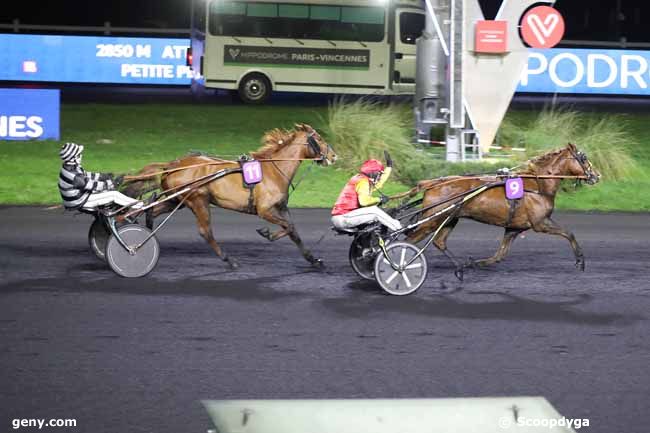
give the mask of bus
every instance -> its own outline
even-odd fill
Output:
[[[188,64],[194,71],[192,85],[194,90],[198,87],[236,91],[244,103],[263,104],[274,91],[382,95],[413,94],[415,90],[416,52],[415,42],[423,30],[425,18],[422,0],[279,0],[193,0],[191,47],[188,51]]]

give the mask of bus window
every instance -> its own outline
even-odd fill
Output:
[[[341,8],[333,6],[310,6],[310,19],[315,20],[326,20],[339,21],[341,16]]]
[[[302,5],[281,4],[279,7],[279,16],[282,18],[307,19],[309,18],[309,7],[306,5]]]
[[[400,39],[402,43],[409,44],[415,44],[417,38],[421,36],[423,30],[425,25],[425,19],[424,14],[418,13],[404,12],[400,14]]]
[[[357,7],[342,7],[342,16],[341,21],[345,23],[384,25],[384,10],[381,8]]]
[[[247,5],[247,17],[265,17],[274,18],[278,16],[278,5],[271,3],[251,3]]]
[[[216,36],[229,36],[329,40],[379,42],[384,39],[384,25],[385,13],[382,7],[350,7],[309,5],[226,1],[212,1],[210,8],[210,33]]]

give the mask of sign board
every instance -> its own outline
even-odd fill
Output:
[[[432,433],[574,433],[583,427],[590,427],[588,419],[565,419],[544,397],[498,397],[490,398],[406,399],[292,400],[208,400],[202,402],[217,431],[222,433]]]
[[[270,66],[319,68],[350,69],[369,69],[370,61],[370,50],[341,49],[329,48],[325,49],[320,48],[283,47],[227,45],[224,48],[224,66]]]
[[[561,48],[555,49],[531,50],[517,92],[561,93],[568,94],[594,94],[650,96],[650,51],[589,49],[570,49]]]
[[[186,51],[189,46],[189,39],[163,38],[144,38],[46,35],[0,34],[0,80],[22,81],[133,84],[154,84],[189,85],[193,73],[185,63]]]
[[[519,80],[528,60],[529,48],[525,46],[518,32],[514,31],[515,23],[519,23],[528,10],[536,4],[538,0],[503,1],[495,20],[507,22],[513,29],[503,36],[507,41],[508,55],[483,55],[475,50],[469,49],[463,51],[463,57],[464,99],[471,122],[472,128],[480,132],[480,147],[483,152],[489,151],[501,123],[518,85]],[[464,0],[465,11],[464,32],[468,41],[475,41],[471,35],[476,33],[475,23],[480,20],[486,20],[478,0]]]
[[[502,54],[507,52],[508,47],[507,43],[508,31],[508,22],[501,20],[480,20],[476,22],[475,43],[475,52],[489,54]]]
[[[75,82],[145,84],[189,85],[191,72],[185,65],[185,49],[189,44],[189,39],[159,38],[52,36],[0,34],[0,81]],[[650,95],[650,51],[631,50],[577,49],[554,48],[550,49],[532,49],[517,92],[563,93],[568,94]],[[506,36],[506,40],[520,39],[511,30]],[[508,43],[508,50],[512,51],[514,45]],[[472,32],[477,29],[472,22]]]
[[[562,40],[565,30],[565,23],[561,14],[555,8],[548,6],[538,6],[529,10],[523,17],[521,23],[521,34],[524,41],[532,48],[551,48],[555,46]]]
[[[47,139],[58,140],[60,136],[60,90],[42,89],[0,89],[0,140],[24,140]]]

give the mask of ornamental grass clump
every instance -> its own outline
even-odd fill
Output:
[[[507,119],[502,126],[500,133],[502,142],[507,143],[514,147],[523,145],[526,149],[525,158],[530,158],[551,150],[565,146],[570,142],[586,153],[591,162],[606,180],[622,180],[640,175],[638,165],[633,155],[637,143],[629,132],[625,120],[622,116],[599,116],[595,114],[586,114],[564,108],[547,107],[531,122],[517,122]]]

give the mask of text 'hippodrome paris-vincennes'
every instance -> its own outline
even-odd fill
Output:
[[[367,55],[357,55],[335,54],[325,54],[303,53],[299,54],[295,53],[291,55],[291,60],[301,61],[324,62],[356,63],[364,63],[368,61]]]

